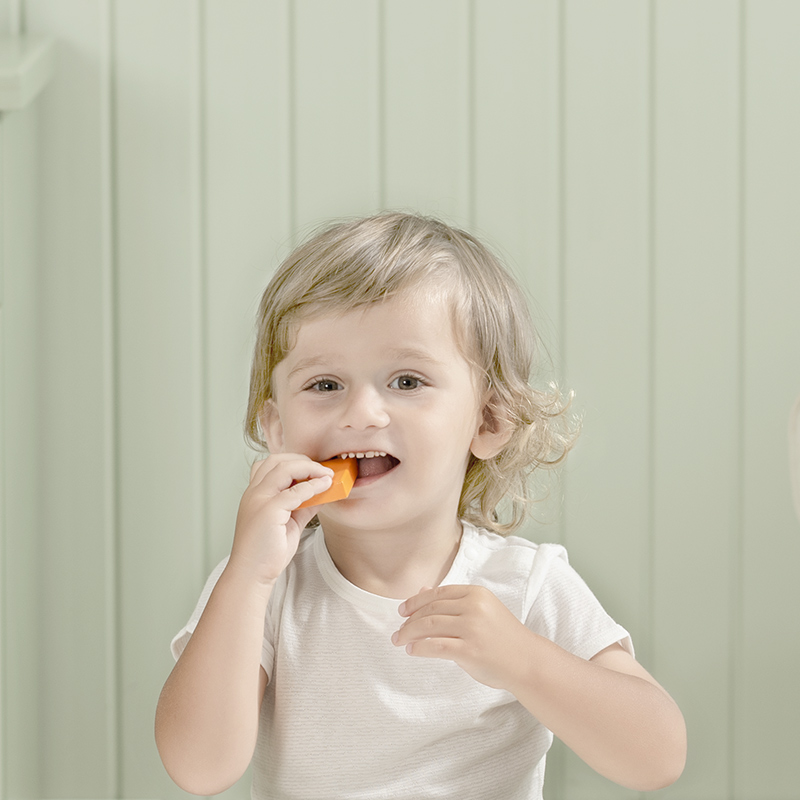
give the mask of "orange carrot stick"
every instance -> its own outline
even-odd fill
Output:
[[[335,501],[346,498],[352,489],[358,473],[357,458],[336,458],[328,461],[320,462],[324,466],[331,468],[334,472],[332,485],[326,490],[314,496],[300,505],[299,508],[307,507]]]

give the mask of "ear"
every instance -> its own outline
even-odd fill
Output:
[[[283,452],[284,446],[284,440],[283,429],[278,409],[273,399],[269,399],[264,405],[259,415],[259,420],[264,438],[271,453],[278,453]]]
[[[487,460],[497,455],[509,441],[513,432],[513,424],[498,412],[498,405],[492,401],[496,398],[492,397],[483,404],[482,417],[478,429],[470,445],[470,450],[475,457],[481,460]]]

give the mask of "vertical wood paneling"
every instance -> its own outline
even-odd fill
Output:
[[[653,584],[653,670],[684,709],[693,745],[682,782],[664,795],[710,799],[730,795],[731,682],[728,665],[732,650],[730,597],[736,578],[734,548],[738,530],[737,495],[739,353],[738,348],[739,284],[739,7],[724,0],[700,5],[688,1],[656,3],[654,97],[654,392],[653,517],[654,523]],[[698,680],[698,664],[702,664],[703,680]]]
[[[10,34],[16,36],[21,34],[25,31],[24,16],[24,8],[23,4],[24,0],[8,0],[8,12],[9,30]]]
[[[0,0],[0,26],[15,23],[59,38],[59,77],[42,99],[40,155],[28,119],[13,123],[26,158],[6,165],[6,186],[28,186],[15,200],[42,212],[41,238],[4,208],[6,296],[0,315],[4,491],[0,664],[6,796],[178,797],[157,758],[152,735],[154,705],[171,663],[166,644],[192,608],[207,571],[230,547],[235,510],[249,470],[241,436],[255,305],[271,269],[300,229],[325,217],[368,212],[382,205],[439,213],[486,236],[517,269],[546,318],[545,339],[586,415],[583,436],[567,467],[564,539],[575,565],[615,617],[632,631],[640,658],[682,703],[691,729],[687,774],[664,796],[689,799],[781,800],[796,795],[800,704],[793,666],[800,658],[795,570],[800,548],[786,471],[786,417],[800,386],[800,236],[798,6],[791,0],[692,3],[688,0],[501,0],[422,0],[112,2],[108,0]],[[550,761],[547,796],[555,800],[631,796],[560,753]],[[42,170],[40,203],[21,173],[36,161]],[[531,526],[533,539],[559,539],[561,527]],[[49,652],[42,658],[33,629],[40,630]],[[34,441],[48,442],[40,468]],[[10,117],[0,123],[8,150]],[[48,502],[31,490],[43,481]],[[229,796],[248,794],[242,781]]]
[[[39,712],[44,709],[40,693],[41,657],[39,630],[45,604],[41,601],[42,508],[43,488],[40,479],[42,444],[39,399],[43,378],[39,370],[40,358],[39,311],[37,303],[40,287],[36,222],[37,199],[37,112],[35,106],[6,115],[2,118],[3,183],[0,187],[0,209],[4,239],[2,243],[3,279],[2,335],[3,403],[3,560],[4,624],[3,708],[5,735],[2,786],[8,798],[36,798],[41,796],[41,774],[39,770]]]
[[[119,390],[118,399],[120,477],[121,662],[122,712],[122,789],[125,796],[156,797],[175,790],[166,782],[152,739],[152,715],[158,692],[172,664],[166,646],[175,631],[175,617],[164,609],[187,607],[187,598],[195,598],[205,567],[203,478],[206,454],[203,435],[201,324],[202,257],[197,194],[199,187],[198,77],[200,32],[197,2],[117,4],[115,20],[116,64],[116,173]]]
[[[378,124],[379,73],[378,32],[378,4],[372,0],[342,0],[334,4],[321,0],[298,0],[294,5],[294,73],[295,191],[296,224],[299,228],[337,216],[363,214],[373,212],[380,203]]]
[[[649,560],[650,376],[649,321],[650,290],[649,262],[649,6],[635,0],[585,1],[567,3],[564,24],[564,119],[563,146],[565,150],[564,354],[567,379],[585,413],[585,428],[567,469],[565,537],[574,564],[612,615],[630,630],[641,652],[647,652],[649,603],[646,569]],[[625,797],[630,794],[601,779],[575,758],[570,758],[565,784],[565,798]]]
[[[289,24],[286,4],[251,1],[226,4],[206,3],[206,91],[205,154],[206,195],[205,232],[207,268],[207,381],[205,389],[209,412],[207,436],[209,483],[214,489],[208,498],[210,547],[208,571],[230,550],[237,506],[249,478],[249,455],[243,444],[243,422],[246,409],[256,304],[278,258],[285,255],[293,232],[290,226],[288,84]],[[183,621],[176,617],[179,628]]]
[[[4,800],[8,797],[6,771],[3,765],[7,763],[6,735],[7,681],[6,609],[7,575],[5,501],[5,428],[6,420],[5,407],[6,403],[5,364],[5,329],[3,304],[6,236],[5,225],[6,212],[5,153],[5,127],[3,123],[3,116],[0,112],[0,800]],[[0,32],[7,35],[10,26],[8,1],[4,0],[0,4]]]
[[[0,113],[0,766],[7,764],[6,736],[7,654],[6,634],[7,626],[6,616],[7,566],[6,544],[5,491],[6,447],[5,442],[6,406],[5,359],[5,317],[3,300],[5,264],[5,246],[7,239],[5,228],[6,209],[5,204],[5,128],[2,115]],[[0,769],[0,800],[6,800],[8,795],[6,785],[6,768]]]
[[[41,626],[51,656],[42,662],[42,699],[49,712],[41,729],[41,756],[49,769],[42,770],[43,796],[111,796],[116,790],[116,694],[113,511],[107,476],[112,474],[108,419],[106,289],[108,220],[102,186],[109,167],[104,131],[108,110],[102,89],[101,72],[83,53],[107,51],[107,23],[101,2],[27,3],[26,22],[30,31],[46,31],[70,43],[60,48],[56,80],[40,100],[43,130],[57,132],[57,143],[50,137],[40,156],[48,187],[42,199],[43,232],[42,257],[47,276],[41,287],[43,349],[41,367],[47,377],[46,412],[41,423],[48,449],[42,477],[48,488],[48,502],[41,507],[47,547],[42,556],[44,600],[49,611]],[[64,720],[70,720],[80,735],[65,735]]]
[[[22,15],[21,0],[3,0],[0,3],[0,31],[12,35],[19,35],[22,29]]]
[[[443,215],[460,224],[467,224],[470,215],[469,112],[469,4],[456,0],[442,0],[434,4],[422,0],[387,0],[385,9],[383,118],[385,122],[385,200],[388,207],[408,208]]]
[[[558,2],[529,3],[476,1],[474,18],[473,111],[473,229],[485,238],[517,274],[528,292],[535,322],[544,345],[542,369],[534,377],[545,382],[555,376],[561,362],[560,320],[561,212],[560,169],[560,15]],[[562,488],[556,477],[549,474],[536,484],[537,493],[550,493],[535,507],[532,517],[520,532],[535,541],[557,541],[561,539]],[[545,796],[557,800],[563,796],[564,752],[557,742],[547,759]]]
[[[795,751],[800,740],[800,695],[795,667],[800,659],[800,627],[796,618],[800,602],[797,566],[800,561],[800,527],[793,511],[788,479],[786,434],[788,414],[800,387],[800,226],[800,103],[800,50],[797,45],[800,28],[800,7],[796,2],[772,0],[745,4],[744,163],[744,283],[743,344],[742,563],[739,684],[736,696],[736,797],[745,800],[767,797],[783,800],[796,796],[800,775]]]
[[[552,368],[559,358],[560,265],[559,112],[559,15],[557,2],[526,4],[480,0],[475,3],[473,87],[474,107],[474,219],[471,227],[483,236],[518,274],[530,297],[534,318],[545,347],[539,381],[552,377]],[[524,530],[535,540],[558,541],[561,498],[557,482],[543,479],[539,492],[552,491],[548,501],[536,506],[535,517]],[[509,38],[508,31],[515,31],[518,35]]]
[[[559,93],[559,9],[556,1],[535,4],[478,0],[475,5],[474,125],[475,211],[474,225],[508,255],[512,268],[516,266],[545,320],[543,336],[551,347],[558,351],[557,333],[560,306],[559,287]],[[509,38],[510,30],[518,34]]]
[[[115,203],[114,84],[113,6],[105,3],[99,7],[99,25],[101,33],[100,60],[100,157],[102,165],[99,190],[101,210],[101,242],[100,249],[103,382],[103,461],[105,618],[104,641],[106,676],[106,776],[109,795],[121,797],[121,758],[120,711],[121,699],[119,661],[121,641],[119,591],[118,493],[117,382],[117,367],[115,243],[116,207]]]
[[[213,2],[205,3],[205,225],[207,332],[206,372],[208,473],[209,550],[206,565],[207,571],[230,551],[238,503],[249,478],[249,463],[254,456],[245,450],[242,430],[247,401],[249,372],[256,305],[278,257],[284,255],[293,235],[289,165],[292,155],[289,91],[290,31],[288,4],[251,0],[224,5]],[[250,772],[223,796],[249,798]],[[183,623],[201,587],[200,582],[174,622],[176,630]]]

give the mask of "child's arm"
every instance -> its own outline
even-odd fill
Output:
[[[490,591],[482,587],[449,585],[422,591],[401,605],[401,614],[409,618],[392,638],[397,646],[405,645],[411,655],[453,660],[479,682],[511,692],[541,722],[600,774],[626,787],[644,792],[672,784],[683,771],[686,754],[686,732],[682,714],[670,696],[628,652],[617,644],[605,649],[587,662],[525,627]]]
[[[331,471],[303,456],[274,455],[253,465],[250,482],[240,504],[231,556],[212,593],[195,630],[163,688],[156,713],[156,742],[164,765],[175,782],[186,791],[202,795],[217,794],[232,785],[246,770],[255,748],[260,707],[268,677],[260,665],[266,609],[274,584],[296,552],[302,531],[316,511],[312,509],[298,509],[300,504],[331,485]]]

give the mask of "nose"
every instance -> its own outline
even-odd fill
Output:
[[[380,392],[371,386],[351,387],[343,408],[341,421],[342,427],[358,430],[364,430],[372,427],[377,428],[382,428],[389,424],[389,414]]]

